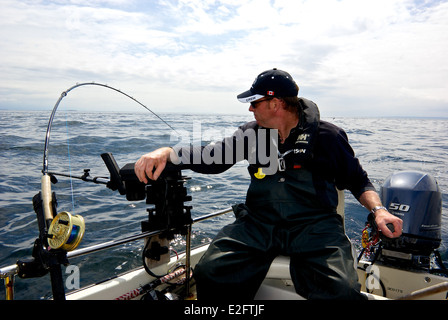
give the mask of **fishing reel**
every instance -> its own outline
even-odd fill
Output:
[[[79,215],[72,216],[69,212],[63,212],[59,213],[53,220],[49,228],[48,233],[48,244],[51,249],[61,249],[67,251],[71,251],[77,248],[81,241],[83,237],[85,230],[85,223],[83,217]]]
[[[54,218],[52,213],[56,212],[57,205],[56,194],[51,191],[51,178],[49,174],[44,174],[42,178],[42,186],[41,191],[33,197],[33,204],[37,219],[39,231],[39,236],[34,242],[32,254],[32,258],[17,261],[18,271],[19,278],[28,278],[41,277],[45,275],[49,272],[52,284],[53,299],[58,300],[65,300],[65,291],[64,282],[61,269],[61,265],[70,265],[67,256],[67,252],[76,249],[82,240],[85,230],[85,223],[83,218],[78,215],[72,215],[66,211],[58,213]]]

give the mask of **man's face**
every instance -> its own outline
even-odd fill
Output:
[[[255,120],[256,120],[259,125],[266,128],[270,128],[269,124],[272,122],[272,110],[270,106],[270,104],[273,98],[261,98],[261,99],[251,102],[249,109],[250,112],[253,112]]]

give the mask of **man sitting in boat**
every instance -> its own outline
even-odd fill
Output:
[[[342,218],[336,211],[338,200],[337,190],[348,189],[367,210],[373,213],[377,225],[385,236],[393,238],[401,235],[402,220],[388,212],[382,205],[379,197],[348,142],[347,134],[340,128],[320,119],[318,106],[311,101],[297,96],[299,88],[289,73],[273,68],[258,75],[251,88],[237,96],[238,100],[250,104],[249,111],[254,113],[255,121],[244,124],[232,136],[212,145],[183,147],[162,148],[142,156],[135,164],[135,172],[140,181],[147,183],[147,178],[157,180],[167,162],[190,164],[193,171],[204,173],[221,173],[243,158],[249,162],[248,169],[251,179],[245,203],[234,206],[236,220],[219,232],[194,270],[198,299],[253,299],[266,275],[274,258],[279,255],[290,256],[290,273],[297,293],[308,299],[363,299],[355,270],[350,241],[345,234]],[[393,224],[392,232],[387,226]]]

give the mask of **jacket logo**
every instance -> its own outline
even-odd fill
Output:
[[[295,144],[300,143],[304,143],[308,144],[308,141],[310,137],[310,134],[299,134],[297,138]]]

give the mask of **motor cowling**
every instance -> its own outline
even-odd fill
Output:
[[[442,195],[436,180],[431,175],[416,171],[401,171],[390,175],[385,181],[380,190],[380,196],[383,203],[388,209],[388,211],[403,220],[403,231],[402,235],[398,240],[392,241],[386,241],[385,245],[390,249],[403,252],[422,255],[429,255],[440,246],[441,239],[442,201]]]

